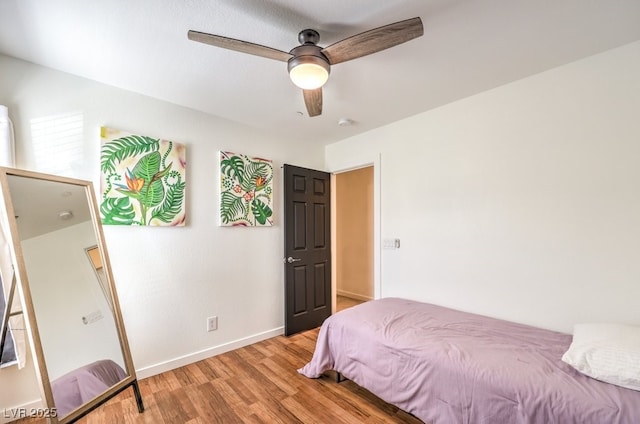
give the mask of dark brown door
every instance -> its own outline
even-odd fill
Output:
[[[285,272],[285,335],[290,335],[320,326],[325,319],[331,315],[332,298],[331,287],[330,175],[328,173],[284,164],[285,198],[285,246],[284,250]]]

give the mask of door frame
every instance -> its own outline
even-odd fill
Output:
[[[335,175],[341,173],[355,170],[366,167],[373,166],[373,172],[373,253],[374,259],[373,280],[373,295],[374,299],[378,299],[382,297],[381,234],[381,153],[374,153],[368,160],[364,159],[343,158],[344,160],[338,164],[327,164],[326,172],[331,173],[331,185],[335,189]],[[337,249],[336,224],[337,212],[336,189],[331,191],[331,225],[332,287],[332,312],[336,312],[337,274],[336,263],[337,265],[336,255]]]

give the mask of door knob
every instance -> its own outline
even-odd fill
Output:
[[[289,258],[284,259],[285,262],[290,263],[301,261],[303,259],[298,258],[294,258],[290,256],[291,257],[287,257]]]

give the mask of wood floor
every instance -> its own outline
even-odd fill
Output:
[[[336,296],[336,310],[338,311],[363,303],[363,301],[354,299],[344,296]]]
[[[140,415],[138,411],[130,388],[78,422],[84,424],[107,423],[198,424],[221,423],[227,424],[242,423],[421,423],[418,419],[381,400],[350,381],[336,383],[332,375],[318,379],[308,379],[295,371],[310,360],[315,347],[318,328],[289,337],[279,336],[139,381],[146,410]],[[44,423],[44,420],[19,420],[15,423]]]

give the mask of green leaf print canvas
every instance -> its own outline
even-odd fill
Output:
[[[101,220],[104,225],[176,226],[185,226],[186,146],[175,142],[137,135],[106,127],[101,127],[101,185],[102,195],[100,205]]]
[[[220,180],[221,184],[220,207],[220,226],[273,226],[272,198],[273,194],[272,180],[273,176],[273,166],[270,160],[228,152],[220,151]]]

